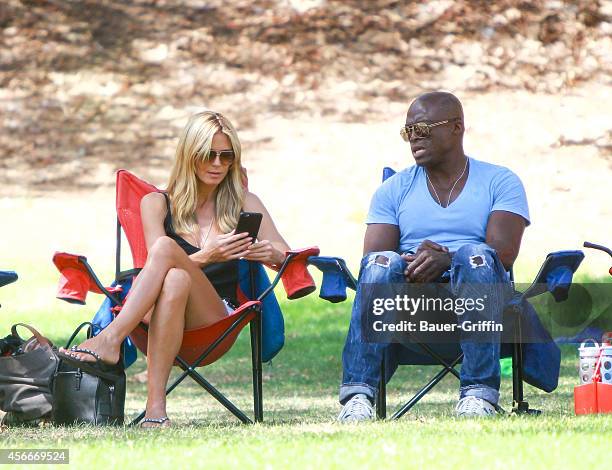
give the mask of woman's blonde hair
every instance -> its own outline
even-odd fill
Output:
[[[229,120],[221,114],[211,111],[204,111],[192,115],[181,133],[176,151],[174,163],[171,171],[167,190],[171,203],[171,212],[174,230],[179,234],[194,234],[196,241],[200,242],[200,228],[196,219],[196,214],[198,195],[198,179],[196,175],[196,167],[198,163],[208,160],[213,137],[217,132],[221,132],[229,137],[235,156],[227,174],[216,189],[214,220],[222,233],[227,233],[236,227],[245,196],[245,190],[242,183],[241,158],[241,146],[235,129]]]

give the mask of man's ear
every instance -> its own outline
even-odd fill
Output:
[[[463,134],[465,129],[464,126],[463,121],[459,120],[458,120],[454,122],[453,132],[459,134]]]

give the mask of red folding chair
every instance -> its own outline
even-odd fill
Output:
[[[201,386],[243,423],[253,423],[251,419],[199,373],[196,368],[213,363],[231,348],[240,332],[246,325],[250,326],[254,405],[254,422],[263,421],[262,376],[262,299],[271,294],[281,278],[290,299],[298,298],[308,294],[315,289],[314,281],[306,269],[308,255],[318,255],[320,249],[313,247],[289,252],[269,288],[256,297],[253,292],[249,293],[252,300],[246,300],[229,316],[209,326],[185,331],[180,349],[174,364],[184,370],[166,390],[166,396],[188,376]],[[117,222],[116,239],[115,282],[120,285],[122,281],[135,277],[145,264],[147,252],[140,214],[140,201],[147,193],[159,191],[156,187],[142,180],[125,170],[119,170],[117,174],[116,197]],[[102,293],[108,297],[114,305],[114,312],[119,315],[122,303],[118,295],[118,289],[105,287],[98,278],[84,256],[56,253],[53,260],[61,273],[58,297],[70,302],[84,303],[87,291]],[[121,272],[121,235],[123,229],[131,249],[134,269]],[[141,322],[130,335],[133,342],[146,356],[147,344],[147,325]],[[136,425],[145,415],[144,411],[131,422]],[[251,281],[254,277],[254,263],[249,264]],[[241,301],[250,298],[240,291],[237,296]]]

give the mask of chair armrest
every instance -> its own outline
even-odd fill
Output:
[[[356,290],[357,286],[357,281],[353,276],[343,259],[338,257],[332,257],[312,256],[308,258],[308,263],[313,265],[323,272],[323,279],[319,296],[324,299],[334,303],[340,302],[346,300],[346,287]]]
[[[522,294],[522,298],[530,298],[546,292],[551,292],[555,300],[559,302],[567,299],[569,288],[572,282],[573,275],[578,268],[584,258],[584,253],[578,249],[573,251],[561,251],[549,253],[530,287]]]
[[[87,293],[89,291],[106,295],[115,305],[120,305],[121,301],[114,295],[120,288],[108,288],[104,287],[89,264],[85,256],[78,255],[62,252],[56,252],[53,257],[53,261],[60,273],[60,279],[57,294],[57,298],[71,303],[75,303],[84,305]]]
[[[320,251],[318,247],[309,247],[305,248],[287,251],[285,260],[279,267],[269,266],[278,272],[271,284],[263,293],[258,296],[257,300],[261,300],[273,290],[280,280],[282,280],[288,298],[292,300],[308,295],[316,289],[315,283],[307,269],[307,261],[310,256],[318,255]]]

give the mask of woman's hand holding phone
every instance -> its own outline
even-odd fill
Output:
[[[198,261],[203,265],[220,262],[228,261],[241,258],[248,254],[247,248],[254,242],[248,235],[248,233],[236,233],[233,231],[226,234],[222,234],[213,239],[205,248],[196,253],[196,261]]]
[[[257,236],[262,218],[262,214],[253,212],[243,212],[240,216],[236,229],[227,234],[217,236],[216,239],[212,240],[204,249],[192,256],[195,261],[199,262],[203,265],[243,258],[247,260],[259,262],[274,265],[281,265],[285,258],[285,253],[276,248],[269,240],[265,240],[255,241]]]
[[[245,259],[275,265],[281,265],[285,258],[285,254],[274,247],[270,241],[266,240],[262,240],[254,243],[248,247],[247,254],[242,257]]]

